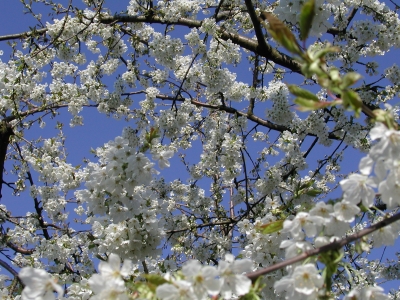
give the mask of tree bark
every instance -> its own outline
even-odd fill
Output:
[[[2,197],[2,187],[4,182],[3,180],[4,164],[7,152],[7,150],[10,140],[10,136],[14,134],[14,133],[9,123],[8,123],[3,120],[2,120],[0,124],[0,200]]]

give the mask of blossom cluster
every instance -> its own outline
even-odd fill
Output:
[[[233,254],[227,254],[224,260],[220,261],[218,267],[210,266],[202,266],[200,262],[196,260],[188,261],[182,268],[183,279],[176,279],[170,276],[166,277],[170,283],[165,283],[157,287],[156,293],[159,298],[164,300],[175,299],[204,299],[208,296],[215,296],[220,294],[224,299],[228,299],[247,294],[251,286],[251,280],[242,274],[253,270],[251,261],[247,259],[239,260],[235,260]]]
[[[398,131],[389,129],[382,123],[377,123],[370,133],[371,139],[377,141],[370,150],[368,155],[360,160],[360,174],[352,174],[346,179],[342,180],[340,184],[343,190],[343,198],[333,205],[319,202],[308,212],[299,212],[292,220],[286,219],[283,224],[283,231],[291,234],[293,241],[282,241],[280,247],[286,248],[286,258],[290,258],[313,247],[309,240],[314,237],[314,247],[322,246],[343,236],[350,230],[350,225],[361,211],[358,206],[362,205],[367,208],[373,207],[376,193],[374,189],[378,189],[381,201],[389,207],[396,207],[400,205],[398,196],[399,192],[395,183],[397,182],[398,157],[400,140]],[[313,294],[317,295],[323,284],[322,277],[313,264],[294,267],[293,265],[288,268],[289,274],[276,282],[274,286],[278,293],[285,291],[287,297],[308,297]],[[378,247],[385,245],[393,245],[398,235],[400,227],[398,223],[393,223],[372,234],[373,246]],[[382,289],[372,287],[361,291],[355,290],[348,294],[349,299],[353,296],[357,299],[368,298],[382,293]],[[376,176],[371,175],[373,168]]]
[[[157,255],[157,248],[163,236],[163,228],[157,217],[158,210],[160,205],[159,200],[156,195],[150,188],[153,174],[157,173],[152,162],[142,153],[137,153],[136,149],[129,144],[129,140],[122,137],[118,137],[101,148],[97,149],[96,154],[99,158],[99,163],[90,163],[86,171],[86,189],[75,192],[78,201],[87,205],[86,214],[91,216],[86,221],[92,225],[94,238],[94,244],[98,246],[98,253],[109,252],[115,253],[124,258],[129,257],[137,259],[142,259],[147,256]],[[162,167],[169,165],[167,159],[171,157],[171,152],[161,152],[153,157],[159,160]]]
[[[156,290],[156,296],[160,299],[206,299],[207,296],[213,296],[220,295],[226,299],[247,294],[250,290],[251,284],[251,280],[243,274],[252,270],[252,263],[249,259],[236,260],[232,254],[227,254],[224,260],[220,261],[218,267],[212,266],[203,266],[198,260],[190,260],[183,265],[179,279],[174,277],[170,274],[165,274],[165,279],[166,283],[159,285]],[[134,267],[131,260],[125,259],[121,267],[121,261],[119,256],[115,254],[110,254],[107,261],[101,261],[98,267],[99,273],[93,274],[88,280],[84,280],[80,283],[76,283],[71,285],[66,292],[68,299],[90,299],[94,300],[107,299],[118,299],[122,300],[129,299],[127,285],[128,279],[133,275]],[[19,277],[26,284],[21,297],[23,300],[32,299],[55,299],[53,292],[57,292],[59,297],[63,296],[64,290],[57,282],[57,280],[49,275],[45,270],[26,267],[19,272]]]

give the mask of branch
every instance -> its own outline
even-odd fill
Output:
[[[191,227],[187,227],[182,229],[178,229],[165,231],[165,233],[171,235],[175,233],[183,232],[206,227],[212,227],[222,225],[230,224],[236,221],[233,219],[232,219],[228,221],[213,222],[201,224],[196,225]]]
[[[6,245],[16,252],[21,254],[28,255],[33,254],[35,250],[33,249],[26,249],[18,246],[10,242],[6,242],[8,243]]]
[[[9,123],[8,123],[1,119],[0,124],[0,200],[2,197],[2,193],[1,195],[2,187],[3,183],[4,183],[3,179],[3,175],[5,159],[7,154],[7,150],[9,143],[9,139],[11,135],[14,135],[14,133]]]
[[[345,28],[341,30],[335,27],[329,28],[327,31],[327,33],[329,33],[335,36],[336,35],[345,34],[347,30],[347,28],[354,17],[358,10],[357,8],[353,8],[353,9],[347,19],[347,24]]]
[[[253,281],[259,277],[266,274],[270,273],[285,267],[304,260],[312,256],[318,255],[318,254],[332,250],[339,250],[344,246],[365,236],[375,231],[399,220],[400,220],[400,212],[394,215],[356,233],[340,240],[331,243],[318,248],[309,250],[297,256],[278,263],[266,268],[249,273],[248,272],[246,276]]]
[[[47,28],[44,28],[40,29],[31,31],[8,35],[0,36],[0,41],[10,40],[17,39],[21,39],[26,38],[32,36],[36,34],[41,34],[47,32],[48,29]]]
[[[245,0],[245,3],[248,10],[249,15],[253,24],[255,33],[259,44],[262,48],[266,49],[268,47],[266,42],[265,39],[264,35],[262,31],[261,24],[255,12],[253,4],[251,0]]]
[[[8,271],[22,283],[19,277],[18,277],[18,273],[8,264],[4,261],[0,259],[0,265],[5,269]]]
[[[235,114],[239,116],[243,116],[252,121],[260,125],[276,131],[282,132],[287,131],[291,131],[291,129],[285,126],[275,124],[269,121],[256,116],[250,113],[246,112],[239,111],[235,108],[224,105],[212,105],[194,100],[190,100],[192,104],[199,107],[203,107],[211,109],[220,110],[224,111],[228,113]],[[163,100],[167,100],[183,102],[185,100],[182,98],[177,98],[170,96],[162,94],[158,94],[156,97]],[[341,140],[341,139],[333,133],[329,133],[328,135],[328,139]],[[142,93],[145,91],[138,91],[140,92],[126,93],[120,94],[124,96],[134,94]],[[308,136],[315,136],[317,135],[308,132]]]
[[[219,32],[219,37],[225,41],[230,40],[234,43],[244,48],[270,60],[279,65],[287,68],[296,73],[301,74],[301,65],[291,57],[278,51],[266,43],[264,45],[260,45],[252,39],[238,34],[239,33],[230,33],[226,32],[221,28]],[[104,17],[100,19],[100,22],[104,24],[119,23],[144,23],[157,24],[180,25],[192,28],[200,28],[202,24],[202,21],[194,20],[186,18],[181,18],[174,22],[167,22],[157,16],[152,15],[146,16],[137,16],[115,15],[117,16]]]
[[[51,238],[49,234],[42,214],[43,210],[43,207],[40,207],[40,203],[37,197],[33,197],[35,208],[37,215],[37,219],[43,232],[43,234],[46,239],[46,240],[50,240]],[[34,183],[30,170],[26,171],[27,178],[31,186],[34,186]],[[24,161],[24,156],[23,158],[22,152],[18,144],[19,143],[16,143],[16,147],[19,155],[22,161]]]

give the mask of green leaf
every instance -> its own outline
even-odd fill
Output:
[[[321,101],[317,102],[313,100],[307,99],[301,97],[297,97],[293,102],[299,106],[298,109],[301,111],[306,111],[315,110],[327,107],[336,104],[335,102],[323,102]]]
[[[309,190],[305,193],[306,195],[314,197],[319,195],[323,192],[321,190],[317,189],[312,189],[310,190]]]
[[[356,117],[359,117],[362,107],[362,101],[358,94],[354,91],[352,90],[344,90],[342,94],[343,105],[345,109],[349,109],[354,111]]]
[[[258,226],[257,227],[258,231],[262,233],[263,234],[271,234],[279,231],[283,229],[283,222],[286,220],[282,219],[280,220],[279,220],[265,224]]]
[[[308,38],[309,31],[310,31],[315,14],[315,0],[310,0],[304,4],[301,11],[300,16],[299,22],[300,28],[300,32],[301,40],[304,41]]]
[[[358,73],[354,72],[349,72],[343,77],[342,82],[340,86],[341,89],[345,89],[349,87],[355,83],[363,77]]]
[[[165,283],[169,283],[168,281],[161,276],[156,274],[145,274],[143,275],[147,281],[147,285],[149,288],[151,290],[155,292],[156,288],[161,285]]]
[[[329,46],[327,47],[314,52],[312,50],[308,51],[307,52],[307,53],[312,61],[322,58],[327,54],[331,53],[335,53],[340,52],[340,48],[336,46]]]
[[[315,182],[315,180],[311,180],[307,181],[308,182],[302,184],[299,188],[300,190],[303,189],[311,187]]]
[[[318,97],[309,91],[301,88],[296,85],[288,84],[287,84],[289,91],[296,96],[299,97],[315,101],[319,101]]]
[[[244,295],[239,298],[241,300],[260,300],[260,298],[254,291],[250,291],[249,293]]]
[[[270,13],[266,12],[265,11],[264,16],[267,20],[269,25],[268,31],[275,40],[289,51],[295,54],[302,55],[302,51],[294,35],[284,23]]]
[[[147,282],[139,282],[135,284],[133,284],[130,282],[128,282],[128,286],[131,291],[135,291],[136,290],[138,295],[140,295],[140,298],[135,297],[129,298],[132,299],[157,299],[155,295],[155,290],[154,286],[152,286]]]
[[[364,252],[369,252],[370,250],[370,245],[365,237],[364,236],[361,240],[357,241],[356,241],[355,245],[355,249],[357,253],[362,254]]]
[[[325,283],[327,290],[331,290],[332,284],[332,277],[337,271],[338,265],[342,259],[343,257],[343,252],[340,250],[330,250],[328,251],[320,254],[319,256],[319,260],[323,263],[325,264],[325,269],[324,267],[323,275]]]
[[[293,102],[299,106],[298,109],[301,111],[305,111],[314,110],[318,109],[318,102],[316,102],[313,100],[306,99],[301,97],[297,97]]]
[[[150,132],[146,133],[146,139],[150,144],[152,140],[156,138],[160,137],[158,128],[152,127],[151,128]]]
[[[358,206],[363,213],[369,212],[371,210],[369,208],[360,203],[359,202]]]

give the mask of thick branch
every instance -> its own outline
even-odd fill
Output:
[[[237,33],[230,33],[226,32],[221,29],[219,33],[220,34],[219,38],[226,40],[230,40],[234,43],[244,48],[270,60],[279,65],[287,68],[296,73],[301,74],[301,65],[291,57],[282,53],[281,53],[266,43],[262,46],[252,39]],[[186,18],[181,18],[175,22],[167,22],[161,19],[160,17],[152,15],[146,16],[135,16],[117,15],[115,16],[105,17],[100,20],[100,22],[105,24],[118,23],[140,23],[161,24],[180,25],[192,28],[200,28],[202,24],[202,21],[194,20]]]
[[[14,134],[10,124],[2,120],[0,123],[0,200],[2,197],[2,192],[1,194],[3,182],[3,175],[5,159],[7,153],[7,149],[9,144],[9,140],[10,136]]]
[[[37,30],[20,33],[1,36],[0,37],[0,41],[11,40],[16,39],[20,39],[35,35],[36,34],[41,34],[46,32],[47,30],[47,28],[43,28]]]
[[[18,246],[10,242],[7,242],[7,246],[9,247],[16,252],[22,254],[26,255],[30,255],[30,254],[34,253],[34,249],[26,249]]]
[[[352,235],[342,239],[318,248],[309,250],[297,256],[278,263],[266,268],[249,273],[247,275],[248,278],[254,281],[261,276],[275,271],[281,269],[285,267],[304,260],[309,257],[317,255],[321,253],[326,252],[332,250],[338,250],[346,245],[359,239],[375,231],[399,220],[400,220],[400,213],[398,213],[393,216],[389,218],[383,220],[375,224]]]

